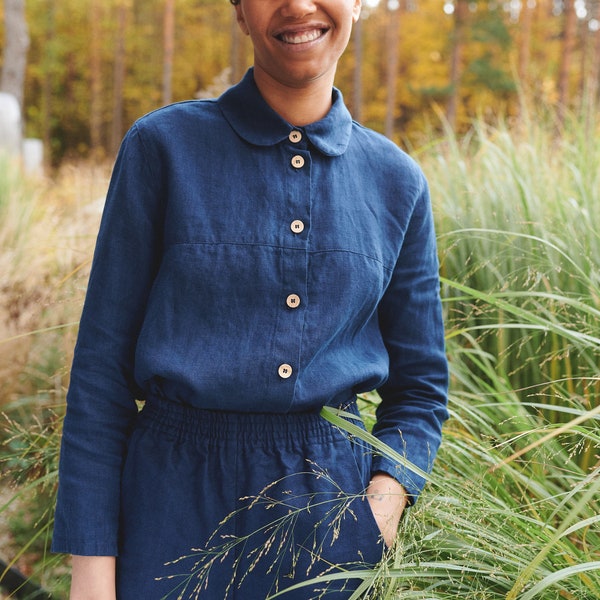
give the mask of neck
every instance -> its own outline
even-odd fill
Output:
[[[273,79],[260,69],[255,67],[254,76],[256,84],[263,97],[270,107],[289,123],[296,126],[304,126],[324,118],[331,108],[332,98],[333,77],[323,77],[313,81],[301,87],[288,86]]]

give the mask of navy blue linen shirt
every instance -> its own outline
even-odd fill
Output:
[[[446,419],[447,374],[434,228],[426,180],[416,163],[386,138],[353,122],[338,90],[333,90],[333,105],[325,118],[302,128],[289,125],[267,105],[255,85],[251,69],[240,83],[215,100],[189,101],[163,108],[139,119],[125,137],[114,169],[100,229],[73,362],[64,428],[53,550],[77,554],[117,555],[120,473],[129,429],[137,411],[135,399],[167,399],[207,409],[283,413],[339,405],[359,393],[377,388],[382,398],[374,434],[424,470],[429,470],[440,443],[442,421]],[[415,499],[425,482],[385,458],[375,456],[372,470],[391,473]]]

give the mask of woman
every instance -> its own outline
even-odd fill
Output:
[[[409,470],[371,452],[323,420],[318,413],[325,404],[357,414],[355,394],[377,388],[382,398],[373,433],[423,470],[431,469],[446,413],[447,364],[445,359],[434,230],[426,182],[417,165],[387,139],[354,123],[333,84],[336,67],[360,12],[360,0],[241,0],[235,7],[239,24],[254,46],[254,65],[240,83],[215,100],[183,102],[142,117],[126,135],[114,170],[100,230],[74,359],[65,420],[53,549],[73,555],[71,600],[182,597],[258,599],[321,574],[378,562],[385,544],[392,544],[405,505],[415,501],[425,482]],[[348,598],[358,582],[350,579],[327,590],[335,599]],[[283,597],[303,599],[322,596],[324,585],[310,585]],[[136,399],[146,401],[139,414]]]

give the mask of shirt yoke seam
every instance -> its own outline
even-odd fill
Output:
[[[380,258],[364,253],[342,248],[331,248],[323,250],[312,250],[298,247],[263,243],[239,242],[175,242],[177,243],[168,244],[167,247],[190,246],[220,246],[261,247],[286,250],[297,250],[304,251],[313,256],[318,254],[337,253],[345,253],[363,257],[378,263],[389,272],[393,272],[394,268],[386,265]]]

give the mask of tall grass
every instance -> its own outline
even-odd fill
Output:
[[[591,119],[573,117],[557,138],[553,123],[530,119],[525,115],[517,132],[501,124],[493,129],[476,122],[470,136],[460,141],[448,135],[440,150],[425,158],[437,210],[442,273],[450,281],[481,293],[481,298],[467,291],[462,302],[459,289],[446,285],[447,293],[453,297],[448,303],[448,321],[452,336],[454,328],[471,328],[484,349],[498,358],[496,368],[507,376],[515,390],[563,378],[569,395],[577,395],[591,406],[597,392],[588,377],[597,375],[598,318],[600,306],[600,142],[597,122],[589,132]],[[526,328],[520,326],[523,318],[530,318]]]
[[[403,521],[395,547],[376,570],[364,570],[362,593],[378,600],[405,599],[434,600],[589,600],[600,598],[600,361],[600,196],[600,136],[594,119],[573,117],[559,136],[547,110],[543,116],[523,114],[518,127],[474,122],[471,134],[459,140],[450,134],[418,156],[430,180],[438,228],[448,352],[452,377],[449,420],[436,466],[421,498]],[[65,384],[62,376],[55,388],[39,376],[37,394],[12,395],[4,460],[19,494],[38,485],[51,490],[55,480],[59,413],[49,410],[48,393],[61,405]],[[91,219],[64,243],[74,249],[58,281],[70,282],[72,303],[79,305],[96,224]],[[31,523],[30,538],[46,539],[49,535],[48,510],[53,495],[43,493],[42,517]],[[73,214],[81,215],[79,202],[68,201],[56,227],[62,231],[73,231]],[[46,350],[61,342],[49,331],[32,336],[32,346]],[[325,418],[359,436],[369,437],[333,411],[324,411]],[[378,396],[371,394],[361,400],[362,414],[372,424]],[[48,588],[64,566],[47,567],[45,579]],[[67,311],[52,326],[70,322],[75,317]],[[61,295],[50,297],[49,303],[68,304]],[[332,573],[321,580],[345,577],[345,573]],[[30,381],[33,370],[29,365],[22,371]],[[373,451],[391,453],[376,442]],[[37,414],[37,422],[25,418],[30,412]],[[43,331],[47,324],[42,320],[35,327]],[[45,281],[34,269],[32,278]]]
[[[370,599],[415,598],[422,600],[448,600],[458,598],[485,600],[569,599],[592,600],[600,596],[600,467],[584,472],[557,437],[542,442],[549,427],[532,414],[496,374],[492,360],[483,360],[480,366],[484,381],[470,371],[453,371],[465,387],[463,391],[451,396],[452,423],[447,430],[436,468],[422,497],[404,521],[395,547],[388,560],[375,573],[365,573],[365,579],[375,591]],[[598,422],[593,415],[581,412],[582,422],[577,427],[577,434],[600,445]],[[329,414],[330,420],[345,428],[343,420]],[[528,452],[514,458],[525,446],[531,446]]]
[[[0,559],[50,588],[59,589],[65,568],[63,558],[48,556],[56,480],[60,422],[76,326],[84,293],[87,271],[99,216],[98,208],[91,202],[105,190],[106,172],[94,172],[84,166],[76,170],[66,167],[51,180],[40,178],[25,178],[17,163],[0,156],[0,541]]]
[[[18,165],[0,156],[0,406],[36,393],[42,385],[61,386],[54,376],[60,371],[62,380],[66,380],[66,357],[71,351],[76,322],[80,311],[87,271],[99,215],[91,200],[101,196],[100,188],[105,186],[106,175],[92,172],[83,165],[77,172],[68,167],[56,174],[54,180],[24,177]]]
[[[399,539],[394,565],[386,576],[393,581],[391,598],[548,599],[589,599],[600,598],[600,408],[598,398],[600,379],[599,279],[600,275],[600,137],[588,131],[590,120],[573,118],[558,138],[553,123],[524,116],[517,132],[502,124],[492,128],[479,121],[467,138],[458,141],[451,134],[423,158],[436,208],[452,383],[450,403],[452,415],[432,480]]]

